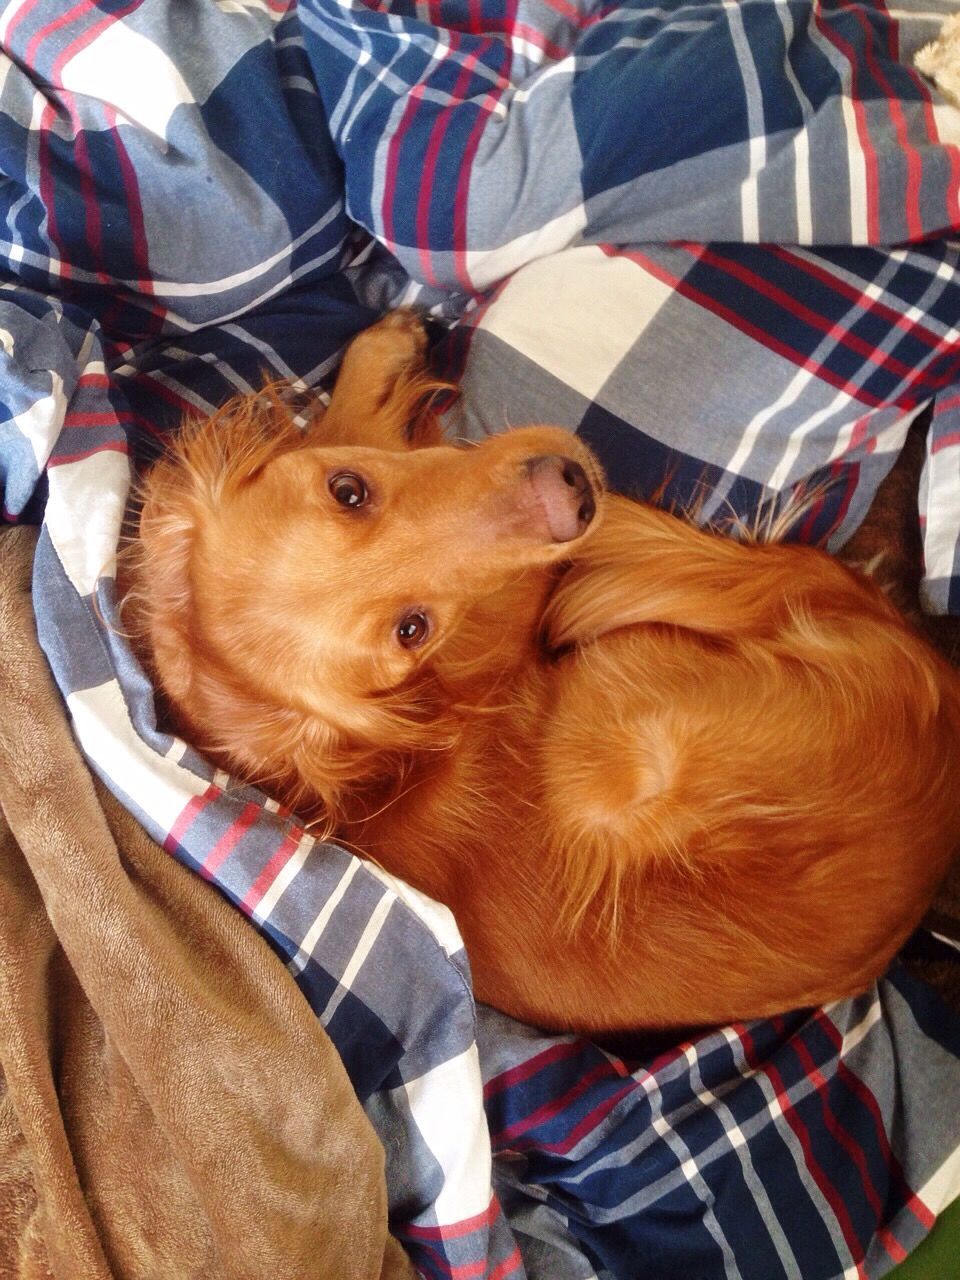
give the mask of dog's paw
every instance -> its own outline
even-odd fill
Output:
[[[428,345],[427,332],[423,321],[418,313],[408,308],[401,308],[389,313],[360,335],[352,345],[351,351],[358,351],[364,360],[374,361],[380,369],[398,375],[403,372],[420,370],[425,365]]]

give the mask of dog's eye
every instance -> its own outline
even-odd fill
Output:
[[[404,648],[413,649],[420,647],[426,640],[430,629],[429,620],[423,612],[415,611],[405,616],[399,624],[396,631],[396,635],[399,642]]]
[[[348,472],[339,472],[328,481],[328,488],[335,501],[343,507],[355,509],[360,507],[367,501],[368,491],[364,482],[358,475]]]

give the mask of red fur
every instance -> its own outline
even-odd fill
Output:
[[[540,426],[493,437],[474,450],[442,446],[431,415],[416,412],[430,386],[420,373],[423,344],[419,327],[402,313],[367,332],[350,349],[328,413],[301,435],[277,393],[236,402],[208,421],[186,428],[173,453],[147,477],[139,536],[126,560],[127,616],[182,731],[232,772],[261,783],[335,835],[454,909],[468,947],[478,997],[534,1024],[588,1031],[701,1024],[757,1016],[854,993],[880,973],[922,915],[960,837],[960,695],[957,678],[900,619],[878,589],[821,552],[783,544],[747,545],[700,531],[672,515],[607,495],[583,536],[559,544],[529,479],[531,458],[558,454],[580,464],[599,490],[599,470],[586,449],[566,433]],[[345,511],[332,501],[327,482],[340,469],[363,474],[373,495],[363,510]],[[429,611],[435,627],[423,649],[409,653],[397,642],[396,621],[412,608]]]

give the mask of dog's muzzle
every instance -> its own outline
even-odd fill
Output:
[[[589,526],[596,514],[597,504],[593,487],[583,467],[572,459],[558,455],[546,455],[531,459],[526,465],[529,480],[544,515],[553,541],[567,542],[581,536]]]

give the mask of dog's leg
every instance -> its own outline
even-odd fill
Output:
[[[426,374],[427,337],[420,317],[411,310],[401,309],[391,313],[356,338],[346,352],[328,409],[314,429],[323,444],[355,444],[392,450],[439,442],[441,437],[437,421],[422,405],[429,392],[442,386]]]

